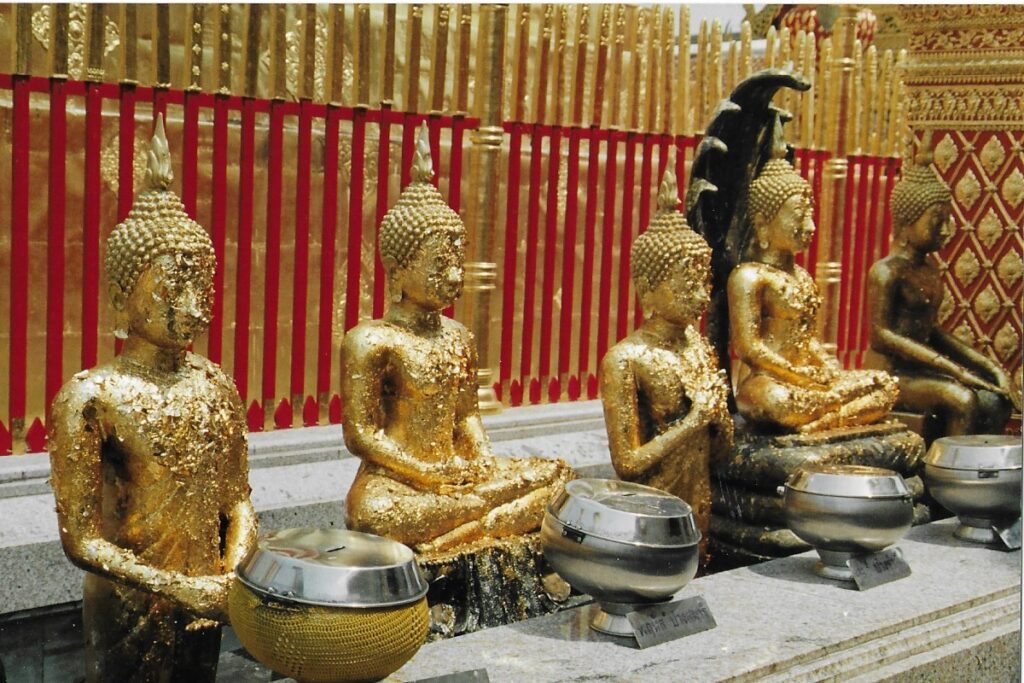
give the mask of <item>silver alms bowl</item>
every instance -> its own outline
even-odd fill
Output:
[[[548,505],[542,526],[542,540],[545,557],[559,575],[577,589],[594,597],[602,608],[591,624],[596,630],[617,635],[633,635],[626,616],[639,606],[668,600],[694,577],[698,564],[700,534],[689,505],[677,497],[653,488],[623,481],[599,479],[577,479],[567,483]]]
[[[1021,514],[1022,460],[1022,445],[1020,437],[991,435],[946,436],[934,442],[925,457],[924,481],[933,498],[943,506],[958,516],[960,524],[954,533],[957,538],[982,543],[996,543],[997,537],[992,525],[1018,518]]]
[[[782,489],[784,513],[787,525],[797,536],[814,547],[822,560],[816,570],[820,575],[833,579],[850,580],[852,576],[847,561],[854,555],[880,551],[893,544],[905,535],[912,523],[913,509],[912,497],[902,477],[891,470],[853,465],[833,465],[811,464],[796,470]]]

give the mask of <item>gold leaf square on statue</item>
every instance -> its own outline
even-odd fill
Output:
[[[998,314],[1000,307],[999,296],[990,282],[975,298],[973,307],[976,314],[980,317],[983,322],[988,323]]]
[[[953,330],[953,335],[966,344],[973,346],[975,343],[975,337],[973,332],[967,322],[962,322],[958,327]]]
[[[946,173],[950,167],[956,160],[959,151],[956,144],[948,132],[936,146],[933,153],[933,161],[942,173]]]
[[[998,264],[997,269],[997,274],[1001,282],[1008,288],[1013,287],[1024,275],[1024,262],[1018,252],[1011,250],[1005,254]]]
[[[983,218],[979,221],[977,231],[978,237],[987,248],[991,249],[1002,234],[1003,229],[1003,225],[999,217],[993,208],[990,208]]]
[[[983,167],[990,176],[995,175],[1005,160],[1006,158],[1006,151],[1004,146],[997,136],[993,135],[983,147],[979,155]]]
[[[967,210],[974,206],[981,194],[981,186],[973,170],[968,169],[957,184],[954,193],[958,202]]]
[[[1007,320],[994,338],[994,349],[998,357],[1004,361],[1008,361],[1020,348],[1020,336],[1014,328],[1009,320]]]
[[[972,250],[968,249],[961,253],[954,264],[953,270],[955,276],[962,286],[967,287],[976,279],[980,271],[980,262],[975,254]]]
[[[1015,209],[1024,201],[1024,176],[1019,169],[1015,169],[1006,179],[1003,183],[1001,193],[1003,199]]]

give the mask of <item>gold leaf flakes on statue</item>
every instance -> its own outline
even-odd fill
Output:
[[[943,173],[947,172],[951,165],[956,161],[959,151],[956,144],[948,132],[936,146],[934,152],[934,161],[936,165]]]
[[[744,260],[731,271],[727,284],[730,339],[737,356],[732,368],[737,409],[749,423],[805,433],[876,422],[888,413],[898,396],[897,382],[889,373],[873,370],[845,370],[816,336],[816,321],[822,298],[811,275],[795,262],[794,253],[807,248],[816,228],[811,207],[812,187],[787,160],[781,120],[776,117],[770,158],[749,184],[746,211],[751,230]],[[905,190],[899,194],[894,190],[892,201],[894,215],[898,206],[907,212],[934,193]],[[916,166],[907,175],[915,178],[920,171]]]
[[[1002,165],[1006,158],[1006,151],[998,136],[992,135],[983,147],[979,155],[983,167],[990,176],[994,176]]]
[[[1016,250],[1010,249],[999,262],[997,266],[997,275],[1005,287],[1012,288],[1024,275],[1024,262],[1021,257],[1020,253]]]
[[[1002,184],[1001,195],[1003,199],[1015,209],[1024,201],[1024,176],[1019,169],[1015,169]]]
[[[87,19],[87,5],[83,3],[70,3],[68,14],[68,75],[74,79],[80,79],[84,74]],[[50,49],[51,23],[51,5],[42,5],[33,13],[31,21],[33,36],[46,51]],[[104,31],[104,57],[120,45],[120,38],[117,24],[107,18]]]
[[[563,461],[538,458],[499,458],[494,455],[481,422],[478,405],[475,339],[463,325],[440,314],[460,297],[465,283],[466,227],[431,181],[434,175],[427,128],[424,123],[417,138],[410,183],[382,219],[378,235],[378,248],[386,277],[389,305],[382,319],[361,322],[344,336],[341,349],[341,398],[346,407],[342,419],[344,439],[351,453],[363,460],[346,500],[348,525],[353,529],[378,534],[409,545],[422,555],[463,552],[476,542],[535,531],[540,525],[546,503],[561,484],[575,475]]]
[[[1004,228],[1002,223],[994,208],[990,207],[988,211],[978,224],[977,233],[979,239],[987,248],[991,249],[1001,236]]]
[[[973,170],[968,169],[962,177],[955,187],[954,193],[958,202],[966,209],[970,209],[977,201],[981,194],[981,186]]]
[[[51,475],[63,547],[70,561],[87,572],[83,594],[87,681],[157,681],[174,672],[175,680],[214,681],[220,639],[219,622],[225,620],[231,573],[256,540],[256,517],[249,498],[245,412],[234,382],[213,363],[186,350],[209,324],[214,295],[215,250],[207,232],[186,214],[180,198],[168,187],[172,180],[170,156],[161,117],[149,149],[145,185],[140,186],[127,217],[109,233],[104,261],[110,298],[124,345],[118,358],[75,375],[54,398],[49,424]]]
[[[976,279],[980,272],[980,263],[973,251],[968,249],[961,253],[955,262],[953,270],[956,278],[964,287],[968,286]]]
[[[689,226],[679,204],[677,182],[669,162],[657,198],[658,210],[645,231],[634,240],[631,250],[631,277],[646,318],[640,327],[605,353],[600,369],[601,395],[613,467],[621,478],[667,491],[689,502],[701,533],[707,538],[711,511],[710,463],[731,453],[734,427],[728,409],[728,386],[711,345],[701,335],[697,326],[709,302],[712,252],[706,241]]]
[[[1008,319],[995,336],[993,347],[999,358],[1005,362],[1010,360],[1020,349],[1021,338]]]
[[[990,283],[976,296],[973,307],[975,312],[983,322],[988,323],[998,314],[1000,307],[999,296]]]

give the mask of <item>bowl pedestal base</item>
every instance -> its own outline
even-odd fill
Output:
[[[848,560],[855,556],[855,553],[850,552],[832,551],[816,549],[822,560],[816,564],[815,571],[820,576],[833,580],[853,581],[853,575],[848,565]]]
[[[958,516],[959,524],[953,533],[955,537],[962,540],[976,543],[989,545],[998,544],[999,539],[992,527],[994,523],[994,520],[978,517],[962,516]]]
[[[635,604],[629,603],[599,602],[590,623],[592,629],[601,633],[621,637],[635,638],[633,627],[628,618],[629,614],[637,609],[659,603],[645,603]]]

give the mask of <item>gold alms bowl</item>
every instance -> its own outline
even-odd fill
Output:
[[[256,549],[238,566],[238,577],[229,592],[229,617],[241,644],[259,661],[275,671],[303,682],[333,683],[380,680],[399,668],[415,654],[427,636],[429,617],[426,599],[427,586],[410,550],[404,545],[373,535],[334,529],[287,529],[262,536]]]

